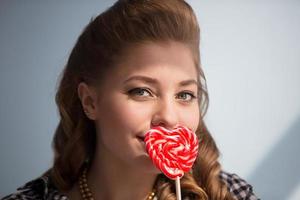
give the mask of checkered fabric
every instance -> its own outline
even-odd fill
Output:
[[[47,175],[38,178],[27,183],[23,186],[19,188],[16,192],[5,197],[0,200],[69,200],[66,196],[60,193],[55,187]],[[220,174],[220,178],[227,184],[228,189],[237,200],[258,200],[258,198],[254,195],[252,190],[252,186],[235,174],[230,174],[222,171]],[[153,199],[157,199],[156,197]]]
[[[259,198],[258,198],[254,195],[252,186],[246,182],[246,181],[235,174],[231,174],[223,171],[221,171],[220,176],[221,180],[223,180],[226,184],[228,189],[233,196],[238,200],[259,200]]]

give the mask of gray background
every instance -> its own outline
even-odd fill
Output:
[[[206,75],[210,99],[210,105],[206,120],[222,152],[221,161],[225,170],[236,173],[244,178],[253,185],[257,194],[264,199],[300,199],[300,161],[299,157],[300,127],[300,39],[300,2],[295,0],[259,1],[209,1],[189,0],[197,14],[201,28],[201,54],[204,71]],[[15,190],[19,186],[39,175],[51,166],[52,160],[51,140],[58,121],[58,116],[54,98],[58,77],[78,36],[91,17],[95,16],[115,1],[91,1],[87,3],[82,1],[32,1],[1,0],[0,5],[0,105],[0,197]]]

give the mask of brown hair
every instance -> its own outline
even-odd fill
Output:
[[[198,74],[199,90],[199,104],[201,114],[199,126],[196,132],[200,142],[199,149],[199,154],[191,172],[185,174],[181,180],[182,195],[195,199],[209,199],[228,200],[232,198],[225,185],[219,178],[220,170],[220,165],[218,161],[219,152],[215,143],[203,121],[208,105],[208,98],[205,77],[200,66],[199,42],[200,32],[196,17],[191,7],[184,0],[119,0],[114,5],[91,21],[81,34],[71,53],[62,75],[56,96],[56,101],[61,118],[55,133],[53,143],[54,154],[55,154],[53,167],[48,172],[59,190],[69,190],[77,180],[87,157],[93,158],[95,148],[96,134],[94,123],[85,116],[77,91],[78,84],[83,81],[89,84],[100,84],[107,71],[113,67],[120,57],[129,46],[142,43],[147,41],[154,42],[161,42],[176,41],[188,46],[193,53],[193,57]],[[159,199],[176,199],[174,181],[170,181],[163,175],[159,175],[155,185]]]

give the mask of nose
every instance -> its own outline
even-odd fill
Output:
[[[176,127],[177,124],[178,126],[178,114],[176,110],[175,102],[169,101],[159,101],[161,102],[157,103],[156,109],[154,111],[151,124],[151,128],[155,126],[161,126],[168,129],[172,129]]]

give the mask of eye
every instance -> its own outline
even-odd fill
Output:
[[[133,95],[141,97],[151,96],[151,94],[147,89],[143,88],[135,88],[130,90],[127,92],[131,95]]]
[[[178,98],[183,99],[185,101],[191,101],[197,98],[192,92],[182,92],[178,94]]]

